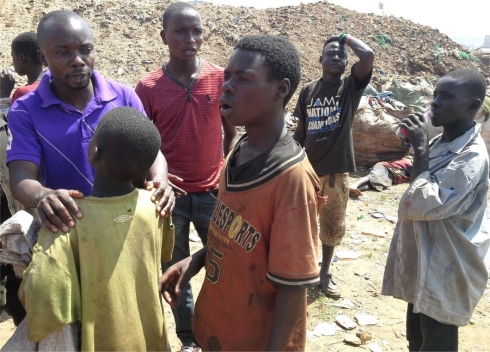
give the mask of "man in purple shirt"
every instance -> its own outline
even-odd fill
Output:
[[[37,208],[39,216],[45,226],[55,233],[59,229],[66,233],[74,224],[74,216],[81,219],[82,215],[72,198],[80,198],[91,193],[94,173],[87,156],[87,146],[101,117],[108,111],[119,106],[130,106],[145,114],[142,104],[132,89],[121,84],[105,80],[94,68],[95,55],[92,31],[86,22],[75,12],[62,10],[49,13],[43,17],[38,26],[39,57],[44,65],[50,67],[40,82],[37,90],[21,98],[13,104],[9,116],[9,144],[7,148],[7,159],[13,196],[28,208]],[[174,195],[167,179],[167,163],[160,152],[146,179],[153,180],[146,186],[158,188],[151,197],[159,200],[157,210],[163,216],[168,216],[174,208]]]

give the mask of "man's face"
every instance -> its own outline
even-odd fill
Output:
[[[190,9],[179,13],[174,13],[167,22],[166,28],[162,30],[160,34],[164,44],[168,45],[170,56],[181,61],[189,61],[194,60],[202,44],[203,38],[203,32],[201,16],[195,11]]]
[[[331,42],[326,45],[323,50],[322,55],[320,58],[320,63],[322,64],[323,72],[328,73],[334,75],[342,75],[346,68],[348,61],[348,52],[346,46],[337,42]]]
[[[459,122],[472,117],[475,112],[474,104],[477,98],[470,95],[465,87],[464,82],[451,77],[443,77],[437,84],[433,95],[433,99],[431,103],[431,108],[434,114],[431,120],[433,126],[444,126]]]
[[[46,25],[45,30],[39,43],[40,47],[39,56],[44,65],[48,66],[53,77],[53,83],[60,88],[67,88],[73,90],[84,90],[89,84],[93,73],[95,60],[95,53],[92,33],[89,27],[83,20],[76,19],[72,19],[67,23],[56,23],[52,21]]]
[[[275,111],[273,102],[277,99],[277,81],[269,78],[270,69],[263,64],[263,57],[258,53],[251,51],[239,49],[234,49],[224,73],[225,82],[222,87],[222,95],[219,100],[221,107],[221,114],[231,125],[238,126],[251,126],[272,115]]]

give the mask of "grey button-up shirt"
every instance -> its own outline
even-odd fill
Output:
[[[409,187],[400,201],[398,220],[389,251],[384,275],[382,293],[414,304],[414,312],[424,314],[443,323],[464,327],[468,322],[476,305],[482,296],[488,280],[490,268],[490,235],[487,229],[486,207],[489,182],[489,162],[485,144],[480,135],[480,124],[476,125],[462,136],[449,143],[441,143],[439,135],[431,141],[429,161],[429,171],[423,172]]]

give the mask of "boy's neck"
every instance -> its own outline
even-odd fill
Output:
[[[199,67],[199,62],[200,62],[199,58],[195,57],[194,60],[186,61],[180,60],[176,58],[171,55],[169,61],[165,67],[167,71],[168,71],[176,78],[183,82],[187,80],[192,80],[193,76],[197,71]]]
[[[323,72],[322,79],[323,82],[326,83],[332,84],[336,84],[340,82],[342,77],[342,74],[338,75],[338,74],[333,75],[327,72]]]
[[[104,175],[100,172],[96,172],[94,183],[93,190],[90,196],[102,198],[109,197],[121,196],[129,193],[133,191],[135,187],[133,185],[131,181],[125,181],[115,180],[107,175]]]
[[[270,117],[262,119],[265,122],[259,125],[245,126],[245,128],[247,135],[247,141],[241,144],[236,161],[236,166],[238,166],[257,157],[266,151],[271,149],[287,132],[284,121],[284,111],[282,108],[275,119]]]
[[[29,71],[27,74],[27,78],[28,82],[29,85],[37,81],[40,81],[44,73],[42,67],[43,66],[33,66]]]
[[[443,132],[441,138],[441,142],[449,143],[453,141],[463,135],[469,130],[475,126],[475,122],[472,118],[471,120],[465,120],[452,124],[443,126]]]

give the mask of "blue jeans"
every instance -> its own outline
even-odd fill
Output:
[[[212,194],[205,192],[199,193],[191,193],[176,199],[175,206],[172,216],[175,232],[175,243],[171,261],[167,263],[162,263],[163,270],[165,270],[175,263],[190,256],[189,240],[190,222],[192,222],[202,241],[203,245],[207,243],[207,238],[209,223],[216,202],[216,198]],[[194,311],[194,302],[190,282],[184,288],[180,296],[180,302],[177,309],[172,309],[176,326],[176,334],[184,346],[195,346],[192,330],[192,319]]]

